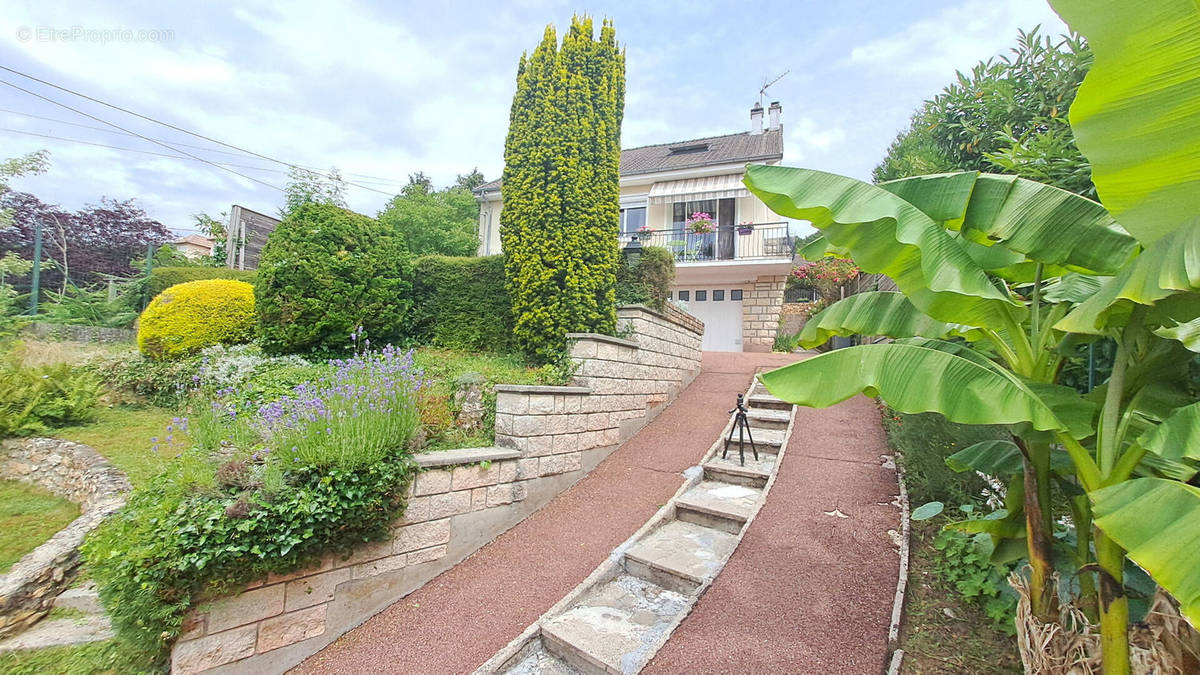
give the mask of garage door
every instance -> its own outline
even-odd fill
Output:
[[[678,287],[673,293],[673,297],[687,304],[688,312],[704,322],[705,329],[701,348],[706,351],[742,351],[742,289],[713,286]]]

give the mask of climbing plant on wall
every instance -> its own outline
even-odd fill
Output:
[[[617,44],[612,23],[604,20],[597,39],[591,17],[575,17],[560,46],[553,26],[547,26],[541,45],[520,59],[506,145],[502,190],[501,237],[505,258],[505,274],[515,322],[514,334],[519,348],[536,361],[551,361],[564,347],[564,335],[570,332],[613,332],[616,326],[614,285],[618,262],[620,133],[624,101],[624,54]]]

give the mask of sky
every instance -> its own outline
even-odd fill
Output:
[[[787,74],[767,90],[764,101],[782,102],[786,163],[867,179],[915,108],[977,62],[1010,49],[1020,28],[1059,34],[1067,29],[1043,0],[779,2],[613,2],[538,0],[519,2],[277,2],[199,3],[0,0],[0,65],[280,162],[325,170],[335,165],[352,183],[347,200],[354,210],[374,216],[414,171],[424,171],[440,187],[478,166],[488,179],[499,177],[518,58],[539,43],[547,23],[563,32],[576,12],[614,19],[618,40],[627,50],[627,89],[622,144],[631,147],[749,130],[749,111],[765,81]],[[10,186],[74,210],[105,197],[136,200],[152,216],[180,234],[195,230],[195,213],[218,215],[235,203],[273,216],[282,204],[287,167],[155,124],[3,70],[0,79],[34,94],[0,84],[0,158],[49,149],[52,167],[46,174],[14,180]],[[226,163],[255,182],[144,139],[148,137],[211,162]]]

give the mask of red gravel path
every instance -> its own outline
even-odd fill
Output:
[[[898,492],[895,472],[881,468],[880,456],[888,451],[874,402],[860,396],[826,410],[798,409],[795,428],[777,478],[765,504],[720,575],[643,673],[880,673],[886,665],[888,630],[899,560],[887,530],[898,528],[898,509],[888,504]],[[843,518],[824,514],[837,509],[849,517]]]
[[[667,409],[596,468],[591,474],[467,559],[361,625],[297,667],[300,673],[360,673],[364,672],[441,673],[470,672],[492,656],[589,575],[612,550],[634,533],[682,485],[681,471],[697,463],[721,431],[736,393],[744,391],[757,367],[783,365],[796,359],[792,355],[705,353],[700,375]],[[767,508],[785,492],[778,483]],[[858,520],[832,524],[857,529]],[[809,534],[826,542],[821,529]],[[793,472],[802,463],[791,459]],[[829,554],[842,557],[840,549]]]

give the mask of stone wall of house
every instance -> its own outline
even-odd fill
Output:
[[[5,441],[0,447],[0,477],[39,486],[80,505],[81,515],[32,552],[23,557],[0,577],[0,637],[16,634],[34,624],[50,611],[55,597],[71,583],[80,561],[78,550],[85,536],[106,517],[124,505],[130,485],[124,474],[88,446],[58,439],[37,438]]]
[[[777,331],[784,291],[786,276],[782,275],[758,276],[753,286],[745,290],[742,304],[743,310],[743,350],[747,352],[771,352]]]
[[[390,539],[361,546],[348,558],[328,556],[309,569],[259,580],[237,595],[206,603],[190,614],[172,653],[172,673],[249,673],[285,671],[378,612],[420,587],[529,515],[585,475],[658,412],[698,374],[703,323],[674,308],[661,313],[638,305],[618,309],[619,324],[627,339],[585,333],[567,336],[577,369],[572,386],[553,387],[498,385],[495,447],[424,453],[415,458],[423,468],[411,486],[405,516],[394,524]]]

